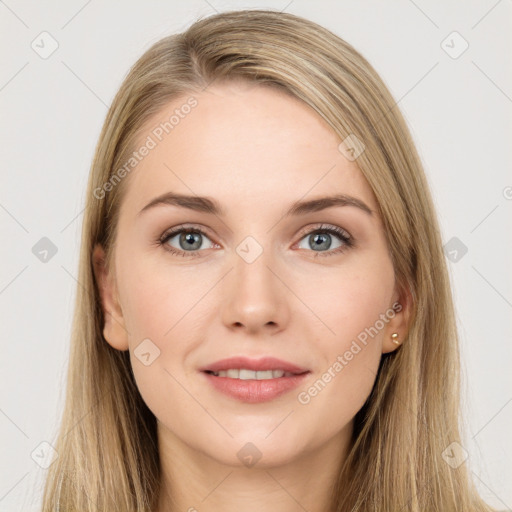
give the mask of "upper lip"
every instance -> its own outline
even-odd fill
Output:
[[[224,371],[230,369],[246,369],[255,371],[276,370],[281,370],[296,374],[306,373],[308,370],[300,367],[292,363],[272,357],[265,357],[258,359],[252,359],[241,356],[237,356],[220,360],[201,368],[200,371],[215,371],[213,372]]]

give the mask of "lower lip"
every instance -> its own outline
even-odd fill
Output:
[[[284,377],[262,380],[246,380],[223,377],[217,377],[209,373],[203,372],[210,383],[219,391],[235,399],[248,403],[259,403],[269,401],[297,387],[302,383],[309,372],[289,377]]]

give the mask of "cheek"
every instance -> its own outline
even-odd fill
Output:
[[[199,285],[192,272],[185,272],[181,269],[172,269],[170,265],[160,264],[156,265],[140,256],[126,259],[120,264],[120,294],[123,299],[123,315],[125,319],[132,343],[136,343],[139,338],[150,338],[161,341],[172,336],[172,330],[195,304],[204,292]]]
[[[376,377],[382,354],[382,342],[386,325],[395,314],[390,308],[394,285],[394,274],[391,261],[383,259],[373,261],[373,266],[367,261],[339,268],[318,282],[318,286],[301,287],[305,303],[315,305],[314,313],[321,321],[315,337],[315,349],[321,356],[322,365],[317,370],[316,378],[298,394],[298,400],[311,415],[312,411],[336,410],[338,416],[334,428],[349,421],[363,405],[371,391]]]
[[[179,270],[174,271],[169,265],[156,264],[139,253],[128,256],[119,263],[119,292],[122,299],[123,315],[129,335],[130,355],[133,372],[140,393],[144,401],[157,418],[164,418],[166,424],[172,425],[172,417],[167,417],[170,402],[175,407],[185,408],[190,405],[190,397],[179,383],[183,381],[180,371],[187,355],[195,346],[189,341],[194,338],[193,330],[195,323],[190,321],[194,315],[193,307],[203,293],[194,281],[193,277]],[[186,413],[180,408],[180,418]]]
[[[381,339],[384,325],[379,319],[389,310],[394,289],[394,273],[391,261],[384,258],[357,258],[348,259],[346,264],[318,275],[313,284],[307,276],[300,281],[300,295],[304,302],[309,305],[316,317],[322,321],[321,339],[325,346],[342,350],[354,339],[358,337],[363,340],[369,329],[373,335],[370,339]],[[378,333],[372,330],[376,326]]]
[[[140,254],[133,253],[119,262],[119,293],[122,298],[123,316],[129,335],[130,354],[134,375],[140,392],[146,403],[156,415],[167,407],[165,400],[170,396],[187,399],[174,376],[180,381],[184,365],[188,355],[200,344],[202,327],[196,316],[201,308],[199,303],[201,299],[212,285],[208,280],[201,281],[192,269],[173,268],[164,258],[157,262]],[[162,399],[162,392],[165,388],[166,399]],[[147,354],[146,359],[140,354]]]

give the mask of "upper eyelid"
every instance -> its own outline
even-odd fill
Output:
[[[196,231],[209,236],[208,230],[198,225],[188,224],[183,225],[178,225],[172,228],[170,228],[164,231],[160,238],[163,239],[169,236],[178,234],[182,232],[189,231]]]
[[[313,228],[310,227],[302,228],[298,235],[302,237],[318,231],[328,231],[339,230],[343,232],[348,238],[352,239],[352,235],[344,228],[340,226],[338,226],[331,224],[321,223],[318,226]]]

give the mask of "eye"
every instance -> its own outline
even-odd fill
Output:
[[[211,248],[215,246],[208,237],[201,229],[193,227],[177,227],[164,233],[160,239],[159,242],[164,248],[174,254],[184,256],[199,256],[198,251]]]
[[[351,236],[344,230],[338,226],[326,225],[322,225],[308,232],[302,237],[297,248],[311,250],[316,253],[314,257],[321,256],[330,256],[343,252],[349,248],[354,246],[354,242]],[[218,245],[213,243],[201,228],[190,226],[178,226],[167,231],[159,238],[158,242],[166,250],[175,255],[184,256],[201,256],[201,250],[213,248]],[[306,246],[302,246],[305,242]]]
[[[317,253],[314,257],[321,256],[328,256],[340,253],[355,245],[350,235],[344,230],[336,226],[327,225],[323,225],[309,232],[306,236],[302,238],[298,248],[305,249],[310,249]],[[304,239],[306,247],[300,245],[300,244]]]

